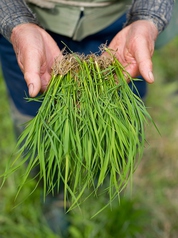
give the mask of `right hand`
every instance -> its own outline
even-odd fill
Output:
[[[57,56],[62,58],[62,54],[59,48],[56,43],[53,39],[45,30],[38,26],[34,24],[30,23],[24,23],[26,24],[21,24],[15,27],[14,28],[11,35],[11,42],[15,51],[18,63],[24,75],[25,80],[27,84],[30,97],[34,97],[41,91],[45,91],[48,85],[51,78],[51,72],[54,61]]]

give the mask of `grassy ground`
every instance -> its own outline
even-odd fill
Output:
[[[72,225],[70,230],[72,238],[128,238],[132,237],[145,238],[176,238],[178,233],[178,226],[177,222],[178,210],[178,187],[177,183],[178,179],[178,121],[177,117],[178,99],[178,83],[177,78],[178,72],[178,68],[176,63],[178,58],[178,37],[164,48],[156,52],[154,56],[154,72],[156,81],[154,85],[150,85],[147,98],[145,102],[160,132],[160,135],[150,124],[146,126],[147,141],[143,158],[141,163],[135,173],[133,180],[132,194],[131,196],[129,187],[122,196],[120,207],[117,201],[114,202],[112,210],[108,208],[91,221],[90,216],[93,209],[97,208],[105,203],[104,198],[98,201],[90,200],[85,206],[82,214],[77,210],[71,214]],[[48,229],[42,216],[40,202],[40,192],[38,189],[29,199],[12,210],[17,187],[16,182],[19,178],[13,177],[3,187],[0,191],[0,237],[3,238],[41,238],[46,237],[50,238],[57,237]],[[0,76],[0,155],[1,159],[0,174],[4,171],[6,162],[13,150],[15,144],[7,97],[4,84]],[[21,199],[25,198],[30,191],[31,185],[29,184],[23,191]]]

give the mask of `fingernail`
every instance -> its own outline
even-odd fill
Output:
[[[150,71],[149,70],[148,75],[149,79],[151,83],[154,82],[154,77],[152,72]]]
[[[33,95],[34,85],[32,83],[28,85],[29,95],[32,96]]]

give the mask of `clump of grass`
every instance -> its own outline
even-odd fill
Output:
[[[95,195],[106,193],[109,194],[109,200],[112,201],[124,189],[131,177],[142,155],[145,140],[144,129],[144,124],[147,119],[151,119],[141,99],[132,92],[126,80],[134,81],[124,68],[117,60],[112,52],[106,49],[109,57],[98,56],[94,54],[86,55],[80,55],[73,53],[64,55],[62,60],[57,60],[54,66],[50,83],[46,92],[39,98],[29,100],[41,100],[42,104],[35,118],[27,123],[25,129],[19,139],[17,146],[19,147],[15,161],[8,168],[4,175],[5,178],[15,171],[22,165],[28,163],[25,172],[22,177],[19,191],[23,188],[33,169],[37,167],[39,170],[38,174],[34,176],[38,184],[42,180],[45,195],[51,192],[59,191],[61,186],[64,186],[64,203],[66,207],[66,201],[70,201],[70,209],[79,204],[84,193],[88,188]],[[107,179],[108,187],[104,186]]]

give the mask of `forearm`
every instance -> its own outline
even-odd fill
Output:
[[[157,28],[159,33],[161,33],[165,28],[168,24],[170,20],[172,15],[172,11],[174,3],[174,0],[133,0],[131,8],[129,10],[128,15],[128,19],[126,25],[128,25],[135,21],[140,20],[148,20],[153,22]]]
[[[38,24],[38,22],[35,16],[24,1],[22,0],[0,0],[0,32],[4,37],[10,41],[10,38],[12,30],[14,27],[20,24],[27,23],[33,23]]]

